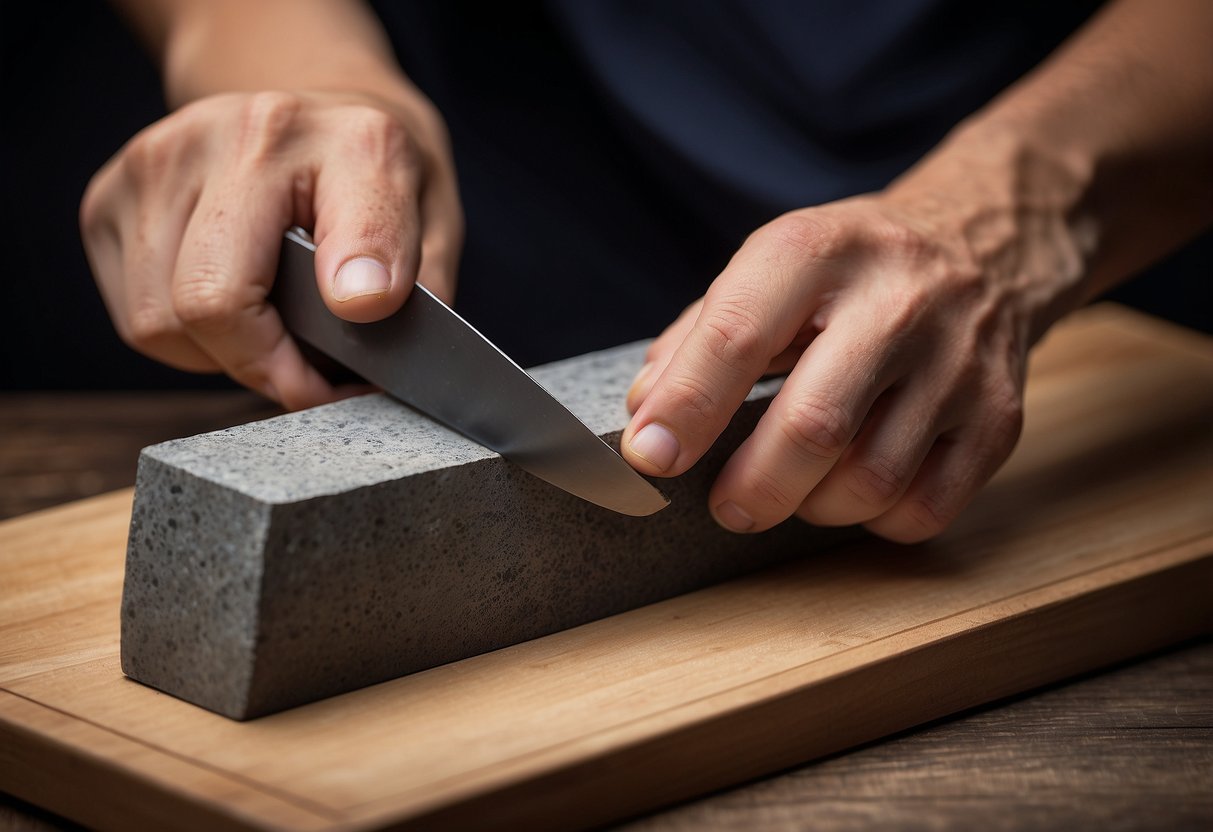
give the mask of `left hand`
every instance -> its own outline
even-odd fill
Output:
[[[752,234],[707,292],[654,342],[627,400],[634,417],[621,438],[624,457],[645,475],[675,476],[689,469],[718,437],[757,379],[766,373],[791,372],[756,428],[727,462],[710,492],[709,507],[720,525],[740,533],[766,530],[793,515],[819,525],[863,524],[878,535],[900,542],[918,542],[942,532],[1008,456],[1021,432],[1026,352],[1050,322],[1073,303],[1083,266],[1081,244],[1072,233],[1065,176],[1045,190],[1056,197],[1016,205],[1016,187],[966,196],[973,182],[941,190],[938,176],[921,176],[883,193],[786,213]]]

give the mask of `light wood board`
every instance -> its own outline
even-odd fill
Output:
[[[619,818],[865,742],[935,718],[1208,631],[1213,607],[1213,350],[1208,339],[1105,305],[1074,316],[1053,332],[1032,360],[1026,434],[1013,458],[951,531],[931,544],[905,548],[872,540],[569,631],[248,723],[234,723],[123,678],[118,667],[118,605],[131,493],[120,492],[0,523],[0,788],[91,825],[105,827],[322,829],[581,826]]]

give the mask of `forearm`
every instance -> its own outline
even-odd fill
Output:
[[[948,188],[940,183],[949,178],[962,194],[974,193],[1022,212],[1044,207],[1063,215],[1071,236],[1061,260],[1079,260],[1063,305],[1082,303],[1128,277],[1213,222],[1213,16],[1213,5],[1204,0],[1172,0],[1164,5],[1144,0],[1120,0],[1111,4],[1043,64],[954,131],[939,149],[892,187],[892,191]],[[939,193],[939,200],[956,202],[955,194]]]
[[[162,64],[167,99],[173,108],[215,93],[272,89],[342,91],[355,91],[397,100],[401,97],[421,97],[398,69],[387,38],[374,14],[359,0],[121,0],[115,0]]]

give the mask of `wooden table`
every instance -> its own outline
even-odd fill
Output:
[[[1213,824],[1213,674],[1213,646],[1206,639],[1110,671],[990,707],[635,821],[634,828],[650,830],[750,827],[755,829],[854,828],[876,825],[885,828],[1012,828],[1098,825],[1105,828],[1196,828]],[[245,421],[272,412],[251,395],[239,393],[7,394],[0,397],[0,513],[14,515],[133,482],[135,450],[153,441]],[[54,828],[66,823],[10,799],[0,810],[0,828]]]

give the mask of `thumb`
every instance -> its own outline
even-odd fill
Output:
[[[356,170],[339,165],[322,170],[317,179],[316,202],[316,246],[315,269],[321,295],[330,311],[348,321],[362,323],[380,320],[394,314],[406,300],[416,280],[420,253],[420,229],[416,190],[412,176],[385,177],[380,169]]]

